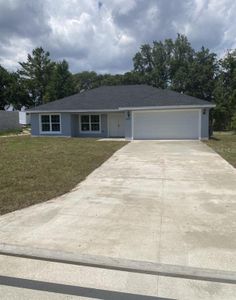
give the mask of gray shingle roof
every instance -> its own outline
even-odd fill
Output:
[[[122,85],[120,86],[103,86],[67,97],[42,105],[29,109],[29,111],[53,111],[57,112],[62,111],[79,110],[110,110],[128,107],[135,107],[172,106],[187,105],[194,106],[192,105],[202,106],[211,105],[211,103],[200,99],[183,94],[168,90],[159,89],[148,85]]]

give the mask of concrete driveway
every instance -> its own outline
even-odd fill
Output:
[[[92,173],[70,193],[53,200],[2,216],[0,220],[0,241],[14,244],[99,255],[207,268],[212,268],[236,271],[236,170],[206,145],[197,141],[162,142],[148,141],[133,141],[117,152],[99,168]],[[0,299],[83,299],[87,298],[112,299],[160,299],[156,296],[167,299],[235,299],[236,287],[232,285],[201,282],[179,279],[143,275],[89,268],[0,256],[0,275],[29,279],[26,283],[18,280],[19,285],[26,288],[0,286]],[[48,282],[46,286],[51,292],[45,292],[26,289],[27,285],[38,289],[33,280]],[[58,291],[58,287],[55,283],[59,284],[60,294],[52,293]],[[136,296],[136,294],[145,295],[150,297]],[[73,294],[81,295],[76,298]]]

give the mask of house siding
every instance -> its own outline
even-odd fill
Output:
[[[40,135],[39,134],[39,114],[31,114],[31,135],[36,136]]]
[[[125,138],[128,139],[132,139],[132,119],[133,115],[131,111],[128,112],[127,110],[125,113]]]
[[[39,119],[40,113],[32,113],[31,116],[31,132],[32,136],[52,136],[85,137],[108,137],[108,113],[101,113],[101,133],[96,133],[88,132],[84,133],[80,131],[80,113],[60,113],[61,117],[61,133],[57,134],[58,133],[40,133],[40,124]],[[209,108],[204,109],[200,109],[201,117],[201,139],[209,139]],[[125,139],[132,139],[132,121],[133,115],[132,111],[125,111]]]
[[[71,135],[74,137],[78,137],[79,135],[79,121],[78,114],[72,114],[71,117]]]
[[[208,139],[209,137],[209,110],[207,107],[206,109],[201,109],[201,139]],[[203,113],[204,111],[205,110],[205,114]]]

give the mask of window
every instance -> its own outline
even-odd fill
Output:
[[[48,115],[41,115],[41,132],[45,132],[56,133],[60,132],[61,128],[60,123],[60,115],[56,114],[52,114]]]
[[[81,131],[84,132],[100,132],[100,115],[81,115],[81,119],[80,117],[81,123]]]
[[[91,115],[90,117],[91,127],[91,131],[100,131],[100,120],[99,115]]]
[[[81,118],[81,131],[90,131],[90,116],[88,115],[82,115]]]

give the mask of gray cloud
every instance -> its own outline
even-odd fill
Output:
[[[47,16],[46,9],[44,9],[44,4],[42,1],[38,1],[34,2],[29,0],[16,0],[14,1],[0,1],[0,28],[1,40],[6,42],[10,38],[18,37],[35,39],[40,36],[46,34],[50,32],[50,27],[47,21],[48,21],[49,16]]]
[[[175,38],[178,32],[186,34],[194,47],[198,49],[203,45],[216,52],[220,55],[228,49],[236,47],[236,21],[234,15],[236,4],[233,0],[125,0],[72,0],[40,0],[36,1],[26,0],[14,0],[8,1],[0,0],[0,64],[12,70],[16,69],[18,61],[26,61],[27,54],[34,48],[41,45],[50,52],[53,59],[57,60],[68,59],[72,72],[78,72],[84,70],[94,70],[98,72],[124,72],[132,68],[132,58],[141,44],[167,38]]]

